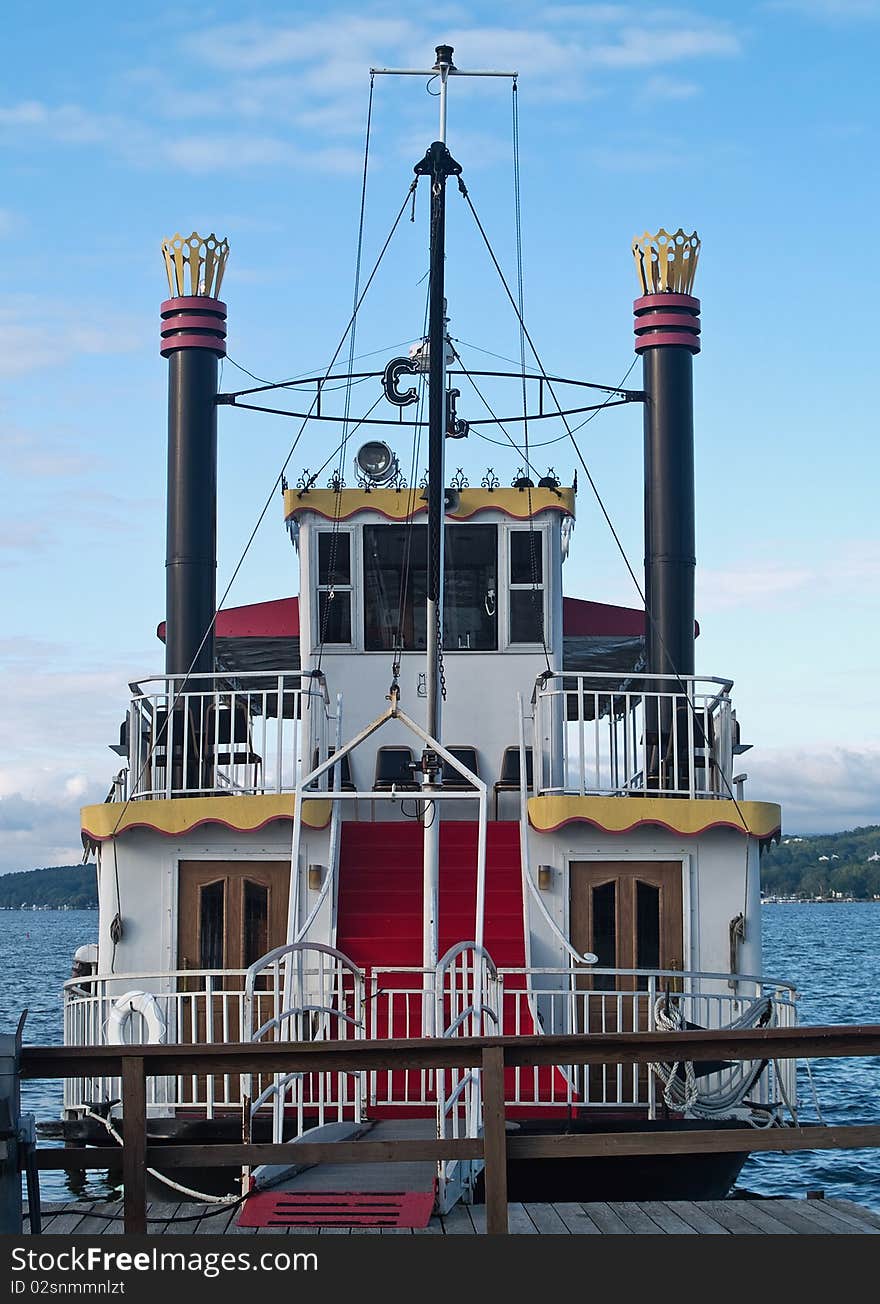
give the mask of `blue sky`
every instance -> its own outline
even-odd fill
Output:
[[[695,290],[703,301],[704,351],[696,361],[699,671],[733,677],[753,795],[782,800],[789,832],[880,822],[880,636],[875,318],[879,8],[875,0],[770,0],[737,4],[444,5],[442,25],[391,4],[114,6],[83,1],[10,10],[0,38],[0,438],[6,487],[0,533],[2,716],[0,723],[0,870],[69,861],[78,854],[78,804],[104,797],[116,758],[110,753],[130,679],[163,666],[154,628],[164,613],[165,366],[158,354],[158,305],[167,293],[158,245],[174,231],[215,230],[233,245],[226,278],[230,357],[263,377],[295,375],[329,362],[350,308],[369,65],[424,65],[439,41],[454,43],[458,64],[519,70],[526,317],[547,369],[614,385],[631,363],[632,235],[664,225],[698,229],[704,245]],[[507,272],[515,273],[508,86],[458,82],[451,92],[449,141]],[[364,258],[371,263],[435,126],[436,103],[413,78],[377,82]],[[220,588],[224,587],[290,444],[291,422],[224,411],[220,437]],[[448,288],[453,334],[473,346],[515,358],[518,332],[456,195],[450,198]],[[641,567],[641,411],[629,407],[601,415],[578,436],[631,560]],[[424,197],[414,227],[406,222],[359,323],[358,351],[385,350],[420,334],[424,297]],[[579,518],[565,580],[569,594],[637,606],[638,598],[581,476]],[[295,591],[295,558],[281,526],[280,503],[272,507],[229,601],[233,605]],[[509,483],[517,458],[473,438],[448,454],[478,483],[488,463]],[[292,467],[317,466],[333,449],[325,428],[307,434]],[[545,457],[568,483],[575,456],[559,443]],[[227,361],[224,388],[247,382]]]

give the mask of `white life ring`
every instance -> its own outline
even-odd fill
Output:
[[[165,1044],[167,1032],[166,1022],[158,1002],[153,994],[134,989],[122,995],[111,1006],[107,1021],[106,1035],[108,1044],[119,1045],[126,1044],[125,1031],[134,1013],[140,1015],[146,1024],[147,1042],[151,1044]]]

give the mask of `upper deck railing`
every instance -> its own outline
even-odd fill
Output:
[[[293,792],[301,768],[326,759],[331,715],[329,699],[323,678],[296,673],[250,672],[243,678],[220,674],[198,676],[184,683],[180,676],[157,676],[131,684],[132,696],[125,725],[123,746],[127,747],[128,771],[120,785],[123,799],[134,800],[215,795]]]
[[[734,756],[741,750],[731,698],[732,681],[713,677],[658,675],[634,677],[621,686],[620,677],[597,673],[575,674],[556,672],[540,676],[532,701],[534,712],[534,794],[641,795],[697,798],[731,798],[734,794]]]

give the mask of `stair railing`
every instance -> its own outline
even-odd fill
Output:
[[[490,955],[483,947],[471,942],[462,942],[451,948],[437,964],[435,984],[435,1027],[444,1029],[443,1037],[480,1037],[499,1033],[501,1029],[500,1014],[501,993],[498,972]],[[438,1138],[479,1138],[483,1127],[480,1069],[438,1069],[436,1083]],[[483,1160],[439,1160],[438,1167],[438,1205],[441,1213],[446,1213],[459,1201],[472,1203],[476,1179],[483,1167]]]
[[[243,1040],[291,1042],[361,1039],[365,1037],[364,973],[337,949],[321,944],[289,943],[265,955],[247,970],[243,1006]],[[299,1072],[273,1074],[268,1084],[253,1097],[253,1076],[247,1075],[241,1080],[245,1135],[249,1141],[257,1112],[269,1104],[272,1110],[272,1141],[277,1144],[284,1140],[285,1117],[293,1116],[296,1136],[309,1127],[347,1118],[362,1122],[366,1097],[366,1075],[362,1072],[341,1071],[310,1074]]]

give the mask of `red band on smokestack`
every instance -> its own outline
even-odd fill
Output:
[[[164,357],[179,349],[206,349],[221,357],[226,356],[226,304],[219,300],[206,296],[187,296],[166,300],[161,307],[162,324],[160,352]]]
[[[650,348],[664,346],[675,346],[688,348],[694,355],[700,351],[700,301],[690,295],[664,292],[642,296],[634,302],[635,351],[641,353]]]

